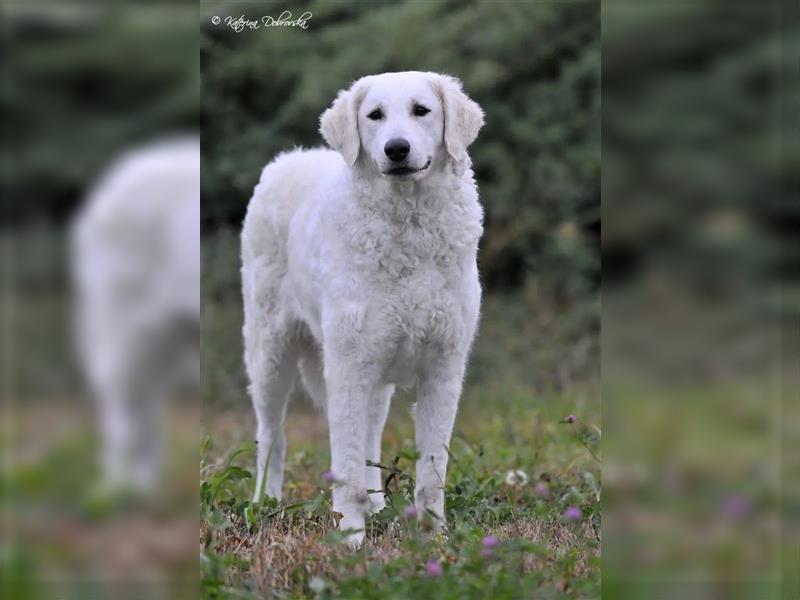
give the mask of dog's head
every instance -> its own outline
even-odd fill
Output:
[[[460,162],[466,158],[466,149],[474,141],[484,121],[482,108],[464,93],[458,80],[450,76],[423,72],[401,72],[369,76],[359,79],[347,90],[340,92],[330,108],[320,116],[320,130],[327,143],[341,153],[348,165],[353,166],[360,158],[367,168],[374,168],[387,178],[408,179],[421,179],[433,168],[439,168],[449,160]]]

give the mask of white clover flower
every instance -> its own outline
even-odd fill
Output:
[[[528,475],[524,471],[519,469],[509,471],[506,475],[505,482],[508,486],[525,486],[528,482]]]

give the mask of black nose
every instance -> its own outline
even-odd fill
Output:
[[[384,148],[385,153],[390,160],[394,162],[399,162],[405,159],[409,153],[410,149],[410,144],[405,138],[391,138],[386,144]]]

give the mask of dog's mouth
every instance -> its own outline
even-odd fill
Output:
[[[385,175],[400,176],[407,175],[423,171],[430,166],[431,161],[429,158],[423,167],[418,168],[414,168],[406,166],[402,166],[396,167],[384,172]]]

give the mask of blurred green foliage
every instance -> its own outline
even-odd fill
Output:
[[[301,7],[296,2],[238,3],[206,3],[202,17],[203,124],[202,175],[204,233],[224,225],[238,228],[262,167],[283,149],[324,144],[317,131],[318,117],[340,90],[362,75],[407,70],[444,72],[461,78],[468,93],[486,110],[486,125],[470,151],[487,218],[480,256],[482,280],[489,291],[531,288],[537,301],[566,309],[596,297],[599,279],[600,143],[600,27],[599,2],[363,2],[348,0],[340,2],[311,2]],[[257,18],[290,9],[297,18],[302,8],[313,13],[307,28],[265,28],[237,33],[224,24],[225,16]],[[219,16],[223,22],[213,26],[211,16]]]
[[[178,131],[198,129],[200,99],[197,10],[191,3],[172,1],[133,6],[125,3],[57,2],[8,2],[0,6],[0,16],[5,24],[0,30],[0,50],[4,57],[0,87],[0,117],[3,123],[3,147],[0,163],[0,206],[5,224],[34,220],[61,224],[84,199],[87,188],[119,154],[138,144]]]
[[[629,600],[669,597],[765,599],[798,597],[797,553],[798,525],[789,507],[797,505],[798,492],[789,473],[797,469],[797,428],[787,424],[796,413],[800,264],[798,184],[800,149],[796,133],[800,116],[792,101],[800,89],[797,68],[800,46],[797,17],[781,1],[609,2],[603,2],[603,348],[604,496],[603,596]]]
[[[790,108],[800,89],[796,71],[800,48],[797,20],[784,19],[780,2],[726,2],[708,0],[689,4],[610,2],[604,5],[603,105],[603,245],[604,283],[616,283],[617,267],[628,275],[639,275],[628,262],[649,263],[694,286],[699,280],[708,293],[728,292],[760,281],[791,277],[796,281],[800,272],[800,250],[795,233],[800,221],[800,205],[789,196],[799,185],[800,139],[794,134],[800,125],[800,113]]]

